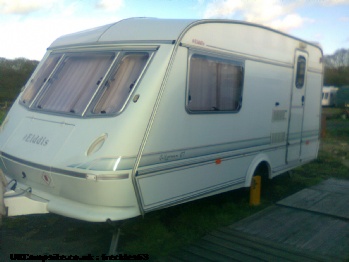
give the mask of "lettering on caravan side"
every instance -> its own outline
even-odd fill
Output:
[[[49,139],[48,139],[44,136],[36,135],[31,133],[24,135],[23,139],[25,142],[34,144],[42,146],[47,146],[48,142],[49,144]]]

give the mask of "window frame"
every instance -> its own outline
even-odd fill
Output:
[[[122,113],[129,103],[130,99],[134,93],[142,79],[158,47],[149,46],[151,47],[142,47],[138,48],[134,47],[115,49],[106,48],[108,49],[101,48],[97,50],[93,48],[89,49],[67,50],[62,50],[52,51],[45,59],[42,63],[45,63],[50,56],[56,55],[60,55],[60,59],[53,68],[53,70],[49,73],[49,77],[54,76],[56,72],[67,56],[72,55],[114,53],[114,57],[113,60],[107,68],[96,90],[89,99],[86,99],[84,109],[81,113],[75,113],[51,110],[43,108],[43,109],[37,107],[40,101],[44,98],[49,86],[49,81],[47,81],[39,87],[36,93],[30,103],[26,103],[22,101],[22,96],[30,85],[29,84],[36,76],[40,69],[38,69],[28,82],[23,91],[20,95],[19,104],[31,111],[53,115],[64,115],[75,118],[90,118],[113,117]],[[101,114],[93,113],[93,111],[97,104],[103,94],[103,88],[102,88],[109,79],[117,70],[124,57],[131,54],[144,53],[148,54],[148,57],[135,83],[133,88],[120,108],[117,112]]]
[[[190,49],[187,62],[187,79],[186,90],[185,105],[185,109],[188,114],[236,114],[240,112],[243,106],[244,81],[245,75],[245,59],[227,54],[221,54],[217,53],[193,50]],[[222,62],[225,64],[233,65],[239,67],[241,71],[240,88],[240,97],[238,100],[239,106],[234,110],[192,110],[189,105],[190,101],[189,99],[190,93],[191,59],[195,56],[210,58],[210,61]],[[216,87],[216,94],[217,92],[217,85]]]

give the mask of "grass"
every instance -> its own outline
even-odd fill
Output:
[[[7,113],[7,111],[5,110],[0,110],[0,122],[1,124],[4,119]]]
[[[149,254],[151,258],[163,257],[181,247],[189,244],[197,240],[209,232],[220,227],[226,226],[253,214],[302,189],[316,184],[331,177],[343,179],[349,179],[349,168],[345,164],[349,159],[348,151],[349,129],[349,120],[344,120],[340,118],[341,111],[337,109],[327,109],[323,112],[332,116],[327,121],[326,137],[322,141],[318,159],[304,166],[294,169],[290,175],[284,174],[277,177],[262,186],[262,193],[261,205],[257,207],[249,207],[249,193],[247,189],[241,189],[202,199],[146,214],[144,218],[140,217],[128,220],[123,224],[120,245],[120,249],[123,253],[132,254],[138,254],[142,253]],[[91,246],[90,252],[105,253],[108,247],[111,235],[109,227],[104,223],[93,224],[74,220],[50,214],[45,216],[23,217],[16,219],[5,219],[5,227],[10,230],[19,226],[26,228],[31,227],[35,229],[32,237],[43,238],[52,231],[53,237],[57,232],[57,224],[63,232],[64,227],[67,229],[63,237],[63,242],[72,243],[80,241],[84,242],[84,238],[92,237],[95,241]],[[45,224],[49,226],[40,230],[37,225]],[[2,111],[0,118],[5,115]]]
[[[147,214],[144,219],[137,218],[127,223],[123,228],[124,232],[131,232],[123,237],[121,248],[125,253],[140,253],[144,252],[156,257],[164,256],[175,249],[185,245],[189,244],[207,233],[221,226],[229,225],[232,221],[236,221],[257,211],[262,209],[262,206],[253,208],[248,205],[248,192],[243,189],[187,203]]]

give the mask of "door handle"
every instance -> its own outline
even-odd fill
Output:
[[[305,98],[304,94],[302,97],[302,106],[304,106]]]

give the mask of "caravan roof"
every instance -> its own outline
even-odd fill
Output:
[[[130,41],[172,41],[178,38],[185,28],[197,20],[162,19],[150,18],[131,18],[129,19],[125,19],[118,22],[83,31],[63,36],[59,38],[51,44],[50,48],[61,46],[79,44],[115,42]]]
[[[305,41],[276,30],[256,24],[236,20],[214,19],[205,20],[191,19],[168,19],[146,18],[129,18],[113,23],[79,32],[66,35],[60,37],[53,42],[49,48],[50,49],[62,46],[78,45],[85,44],[96,44],[117,43],[125,41],[130,42],[135,41],[143,43],[149,41],[153,42],[178,40],[177,39],[190,28],[198,24],[215,23],[240,24],[263,28],[294,39],[316,47],[321,49],[318,44]]]

